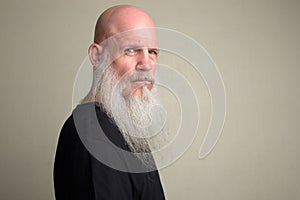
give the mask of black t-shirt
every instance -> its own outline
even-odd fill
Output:
[[[73,115],[71,115],[64,124],[61,131],[57,147],[54,168],[54,179],[55,195],[57,200],[128,200],[158,200],[165,199],[163,190],[157,170],[151,172],[141,173],[132,173],[120,171],[109,167],[94,158],[85,147],[80,139],[74,123]],[[116,126],[111,121],[104,111],[99,106],[95,106],[97,117],[101,127],[108,138],[116,145],[124,149],[129,150],[121,134]]]

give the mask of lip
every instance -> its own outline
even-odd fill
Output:
[[[147,80],[136,80],[138,81],[134,81],[134,83],[144,85],[148,85],[153,84],[153,81]]]
[[[125,96],[131,95],[130,94],[134,91],[135,91],[140,88],[145,87],[146,87],[150,90],[152,89],[154,82],[155,81],[147,80],[135,80],[137,81],[132,81],[130,86],[125,89],[124,90],[122,94]]]

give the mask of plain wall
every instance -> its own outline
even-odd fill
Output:
[[[99,14],[108,7],[116,4],[127,3],[138,6],[149,12],[157,26],[173,29],[185,33],[204,46],[218,66],[226,87],[227,101],[227,115],[225,125],[220,140],[210,155],[202,160],[198,160],[198,152],[208,126],[210,110],[209,96],[203,81],[193,82],[198,86],[197,95],[202,116],[197,137],[191,146],[178,161],[161,171],[161,175],[167,198],[172,200],[191,199],[222,200],[263,200],[300,199],[300,162],[299,158],[300,146],[300,107],[299,103],[300,91],[299,83],[300,67],[300,1],[268,0],[243,1],[233,0],[206,1],[200,0],[180,1],[176,0],[152,1],[79,1],[12,0],[0,2],[0,67],[1,108],[0,125],[1,129],[0,142],[0,199],[29,199],[54,199],[54,193],[52,176],[53,162],[59,132],[64,121],[72,112],[72,90],[77,71],[87,53],[87,49],[92,41],[95,22]],[[191,82],[199,80],[199,77],[193,77],[193,71],[184,71]]]

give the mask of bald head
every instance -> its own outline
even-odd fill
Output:
[[[120,79],[124,76],[144,73],[144,77],[147,73],[148,78],[143,77],[142,79],[134,81],[128,87],[124,94],[125,95],[134,93],[135,94],[142,94],[142,90],[145,85],[151,91],[154,82],[153,79],[155,72],[158,53],[158,43],[154,24],[150,16],[145,12],[137,7],[126,5],[118,5],[108,9],[101,14],[97,21],[95,29],[94,43],[90,45],[88,52],[90,60],[94,70],[94,75],[91,90],[83,102],[92,101],[96,99],[96,94],[100,85],[99,85],[104,69],[112,68],[115,77],[110,77]],[[98,102],[102,101],[97,99]]]
[[[103,12],[98,19],[96,24],[94,38],[94,42],[99,44],[104,40],[113,35],[118,33],[134,29],[145,28],[151,28],[155,26],[151,18],[147,13],[140,9],[136,7],[128,5],[119,5],[110,8]]]

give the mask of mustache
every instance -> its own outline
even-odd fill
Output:
[[[128,81],[131,82],[144,81],[148,81],[152,83],[153,84],[155,83],[155,79],[154,75],[151,74],[147,72],[137,72],[133,74],[128,77]]]

